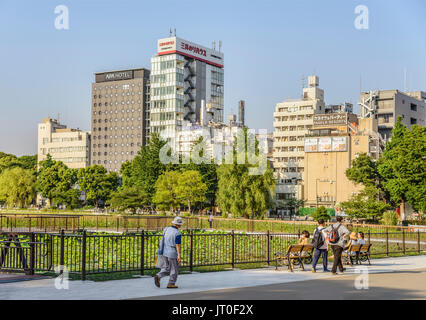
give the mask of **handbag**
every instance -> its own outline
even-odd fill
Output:
[[[155,260],[155,265],[156,267],[161,269],[162,267],[166,262],[166,258],[167,257],[163,256],[164,246],[164,235],[168,228],[165,228],[163,232],[162,238],[161,238],[158,251],[157,254],[157,256]]]

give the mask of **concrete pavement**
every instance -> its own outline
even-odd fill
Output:
[[[314,274],[310,272],[310,266],[306,266],[306,271],[296,271],[292,273],[283,268],[279,272],[271,268],[187,274],[179,276],[178,282],[179,288],[172,291],[165,288],[167,279],[162,279],[162,288],[158,289],[154,285],[152,277],[147,277],[131,279],[100,282],[86,281],[69,281],[69,289],[55,289],[55,279],[46,279],[0,284],[0,300],[17,299],[129,299],[155,297],[165,297],[170,295],[189,294],[212,291],[265,286],[278,284],[288,286],[300,285],[303,292],[304,284],[308,285],[310,280],[319,281],[331,280],[339,284],[346,280],[351,282],[353,287],[353,279],[344,277],[355,276],[355,267],[347,267],[346,275],[334,277],[329,273],[318,272]],[[378,259],[373,260],[372,266],[367,267],[370,275],[380,273],[423,270],[426,265],[426,256],[405,257]],[[398,281],[404,281],[404,277],[400,277]],[[257,300],[262,297],[256,296]]]

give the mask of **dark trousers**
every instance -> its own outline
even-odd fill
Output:
[[[312,268],[315,269],[320,257],[322,256],[323,262],[323,269],[326,270],[327,270],[328,258],[328,250],[326,249],[315,249],[314,256],[312,264]]]
[[[341,273],[342,271],[343,273],[342,255],[343,249],[341,246],[337,245],[332,245],[333,252],[334,258],[333,266],[331,271],[335,273],[337,270],[338,267]]]

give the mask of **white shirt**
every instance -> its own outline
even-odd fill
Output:
[[[327,240],[327,235],[323,230],[326,228],[322,226],[319,226],[315,229],[322,232],[321,233],[323,237],[324,242],[322,246],[318,249],[327,249],[328,245]],[[315,234],[315,231],[314,232]]]

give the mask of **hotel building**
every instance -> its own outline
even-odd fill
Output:
[[[95,81],[92,85],[92,105],[91,109],[92,145],[91,164],[96,164],[104,166],[109,171],[119,172],[122,163],[132,160],[137,154],[142,146],[146,144],[147,139],[149,136],[149,81],[150,71],[146,69],[141,68],[139,69],[133,69],[95,73]]]

